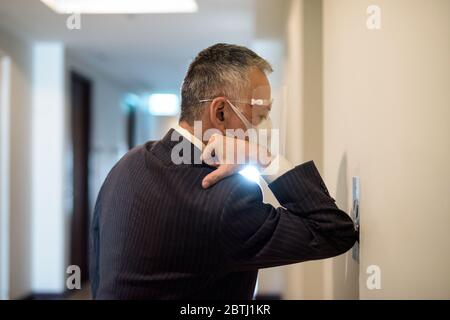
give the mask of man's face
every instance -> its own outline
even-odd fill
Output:
[[[262,99],[265,101],[270,101],[271,97],[271,87],[266,75],[257,68],[253,68],[250,72],[249,76],[250,80],[250,86],[246,93],[245,93],[240,97],[236,97],[237,100],[246,102],[235,102],[231,101],[231,103],[239,109],[251,125],[255,126],[268,116],[271,108],[271,104],[259,105],[251,105],[250,101],[253,99]],[[231,115],[227,128],[228,129],[239,129],[248,130],[243,122],[232,109],[229,105],[228,107]]]

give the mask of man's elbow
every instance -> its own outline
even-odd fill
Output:
[[[334,252],[333,256],[337,256],[345,253],[351,249],[355,245],[356,241],[359,241],[359,232],[355,228],[353,222],[347,226],[337,234],[333,238],[332,242],[332,246],[335,252]]]
[[[352,248],[355,245],[356,241],[359,241],[359,234],[357,230],[355,230],[352,226],[352,230],[349,230],[349,232],[348,236],[344,237],[342,243],[342,252],[339,254],[342,254],[346,252]]]
[[[356,229],[354,224],[351,218],[347,214],[343,213],[345,215],[344,220],[334,231],[330,233],[326,236],[326,244],[324,244],[329,250],[324,250],[327,254],[324,258],[329,258],[333,257],[338,256],[345,253],[350,250],[359,239],[359,233]]]

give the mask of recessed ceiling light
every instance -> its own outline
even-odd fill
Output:
[[[40,0],[57,13],[64,14],[80,13],[81,14],[134,14],[157,13],[186,13],[195,12],[199,9],[195,0]]]

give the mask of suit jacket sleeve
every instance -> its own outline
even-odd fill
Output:
[[[352,219],[335,205],[335,201],[330,195],[314,163],[311,161],[298,166],[284,174],[269,185],[271,189],[283,208],[276,208],[262,202],[262,194],[258,185],[247,182],[243,182],[232,191],[225,203],[221,218],[220,231],[220,240],[222,249],[230,268],[234,270],[246,270],[277,266],[311,260],[328,258],[344,253],[352,247],[357,237]]]

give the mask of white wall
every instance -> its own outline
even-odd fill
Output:
[[[450,2],[446,0],[338,0],[324,0],[324,169],[330,192],[337,195],[338,202],[349,209],[351,198],[351,176],[361,176],[361,240],[360,295],[362,299],[407,299],[450,298],[449,272],[450,268],[450,166],[450,58]],[[366,26],[366,8],[374,3],[381,8],[381,30],[368,30]],[[367,277],[366,270],[369,265],[378,265],[381,269],[381,290],[369,290],[366,285]]]
[[[145,112],[141,112],[137,114],[140,118],[138,121],[138,145],[150,140],[158,140],[162,139],[169,129],[177,125],[179,119],[179,115],[175,116],[153,116]]]
[[[32,161],[33,202],[32,235],[32,269],[33,291],[45,293],[61,293],[65,288],[65,273],[66,267],[65,254],[66,242],[64,208],[64,189],[65,140],[66,126],[65,119],[66,115],[65,100],[65,54],[63,45],[59,43],[36,43],[33,47],[33,98],[32,109],[33,124],[32,151],[31,155]]]
[[[0,28],[0,50],[11,58],[10,79],[10,108],[9,149],[8,159],[10,164],[9,197],[9,253],[8,257],[9,267],[9,298],[17,298],[27,295],[31,289],[31,278],[30,274],[31,262],[31,226],[29,222],[31,218],[31,159],[30,155],[31,123],[31,47],[8,29]]]
[[[349,213],[351,209],[351,177],[361,176],[362,198],[361,210],[362,224],[360,266],[353,261],[350,253],[320,262],[312,262],[288,267],[285,298],[365,299],[370,298],[448,298],[450,294],[447,272],[450,268],[450,239],[447,230],[450,225],[450,207],[448,195],[450,180],[449,162],[450,76],[450,30],[449,26],[450,2],[442,0],[431,1],[419,0],[374,1],[346,0],[335,1],[325,0],[320,11],[321,1],[292,0],[286,25],[286,62],[284,74],[288,88],[287,96],[289,112],[286,156],[297,163],[313,159],[321,172],[332,196],[336,199],[338,206]],[[367,7],[374,4],[379,5],[382,11],[382,30],[371,31],[366,28]],[[371,265],[378,265],[381,269],[381,290],[368,290],[366,268]],[[320,56],[320,36],[323,35],[323,64],[315,58]],[[318,22],[322,19],[323,32]]]
[[[9,157],[10,153],[10,91],[10,67],[11,65],[9,57],[0,52],[0,300],[7,299],[9,295],[9,213],[10,209],[9,205],[10,165]]]

